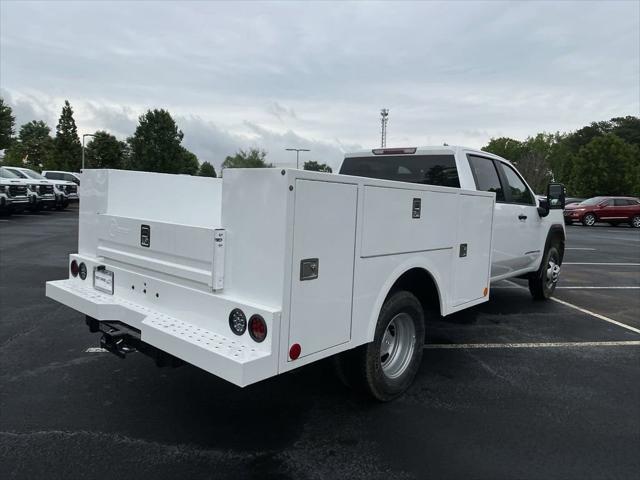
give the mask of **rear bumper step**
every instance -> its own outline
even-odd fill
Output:
[[[92,331],[101,331],[103,335],[102,347],[122,357],[136,350],[149,354],[156,359],[159,355],[157,351],[187,362],[239,386],[245,386],[275,375],[277,371],[277,361],[275,353],[246,345],[235,339],[229,338],[185,320],[182,320],[114,296],[101,293],[90,287],[79,286],[74,280],[47,281],[46,288],[46,296],[83,313],[88,317],[87,323]]]

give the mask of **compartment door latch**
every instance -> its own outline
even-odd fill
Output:
[[[318,278],[319,262],[319,258],[311,258],[307,259],[302,259],[300,263],[300,281],[312,280]]]

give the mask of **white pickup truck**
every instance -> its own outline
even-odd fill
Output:
[[[187,362],[242,387],[333,355],[343,379],[383,401],[390,400],[404,392],[412,382],[421,361],[426,324],[431,315],[445,316],[489,300],[490,282],[511,277],[527,277],[534,298],[549,298],[556,286],[564,249],[563,187],[551,186],[548,200],[540,203],[515,169],[504,159],[477,150],[448,147],[379,149],[347,155],[338,175],[289,169],[228,169],[220,179],[112,170],[84,170],[81,188],[78,253],[69,257],[69,279],[47,282],[46,295],[85,314],[90,331],[102,332],[101,346],[122,357],[137,350],[154,357],[159,365]]]

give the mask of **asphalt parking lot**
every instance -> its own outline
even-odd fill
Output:
[[[241,390],[190,365],[176,369],[157,369],[151,360],[136,354],[124,361],[106,353],[89,353],[87,349],[98,346],[98,336],[89,332],[81,315],[44,297],[44,281],[66,277],[67,254],[77,251],[77,210],[0,218],[0,478],[190,478],[400,479],[423,478],[468,479],[574,479],[637,478],[640,462],[640,231],[625,227],[568,227],[568,244],[556,301],[534,302],[521,281],[495,284],[488,303],[450,319],[431,319],[423,364],[413,388],[403,397],[389,404],[372,403],[351,393],[335,379],[329,362],[322,362]]]

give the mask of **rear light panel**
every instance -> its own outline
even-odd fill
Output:
[[[410,154],[415,154],[417,150],[417,147],[404,147],[400,148],[383,148],[373,149],[372,152],[375,155],[387,155]]]

